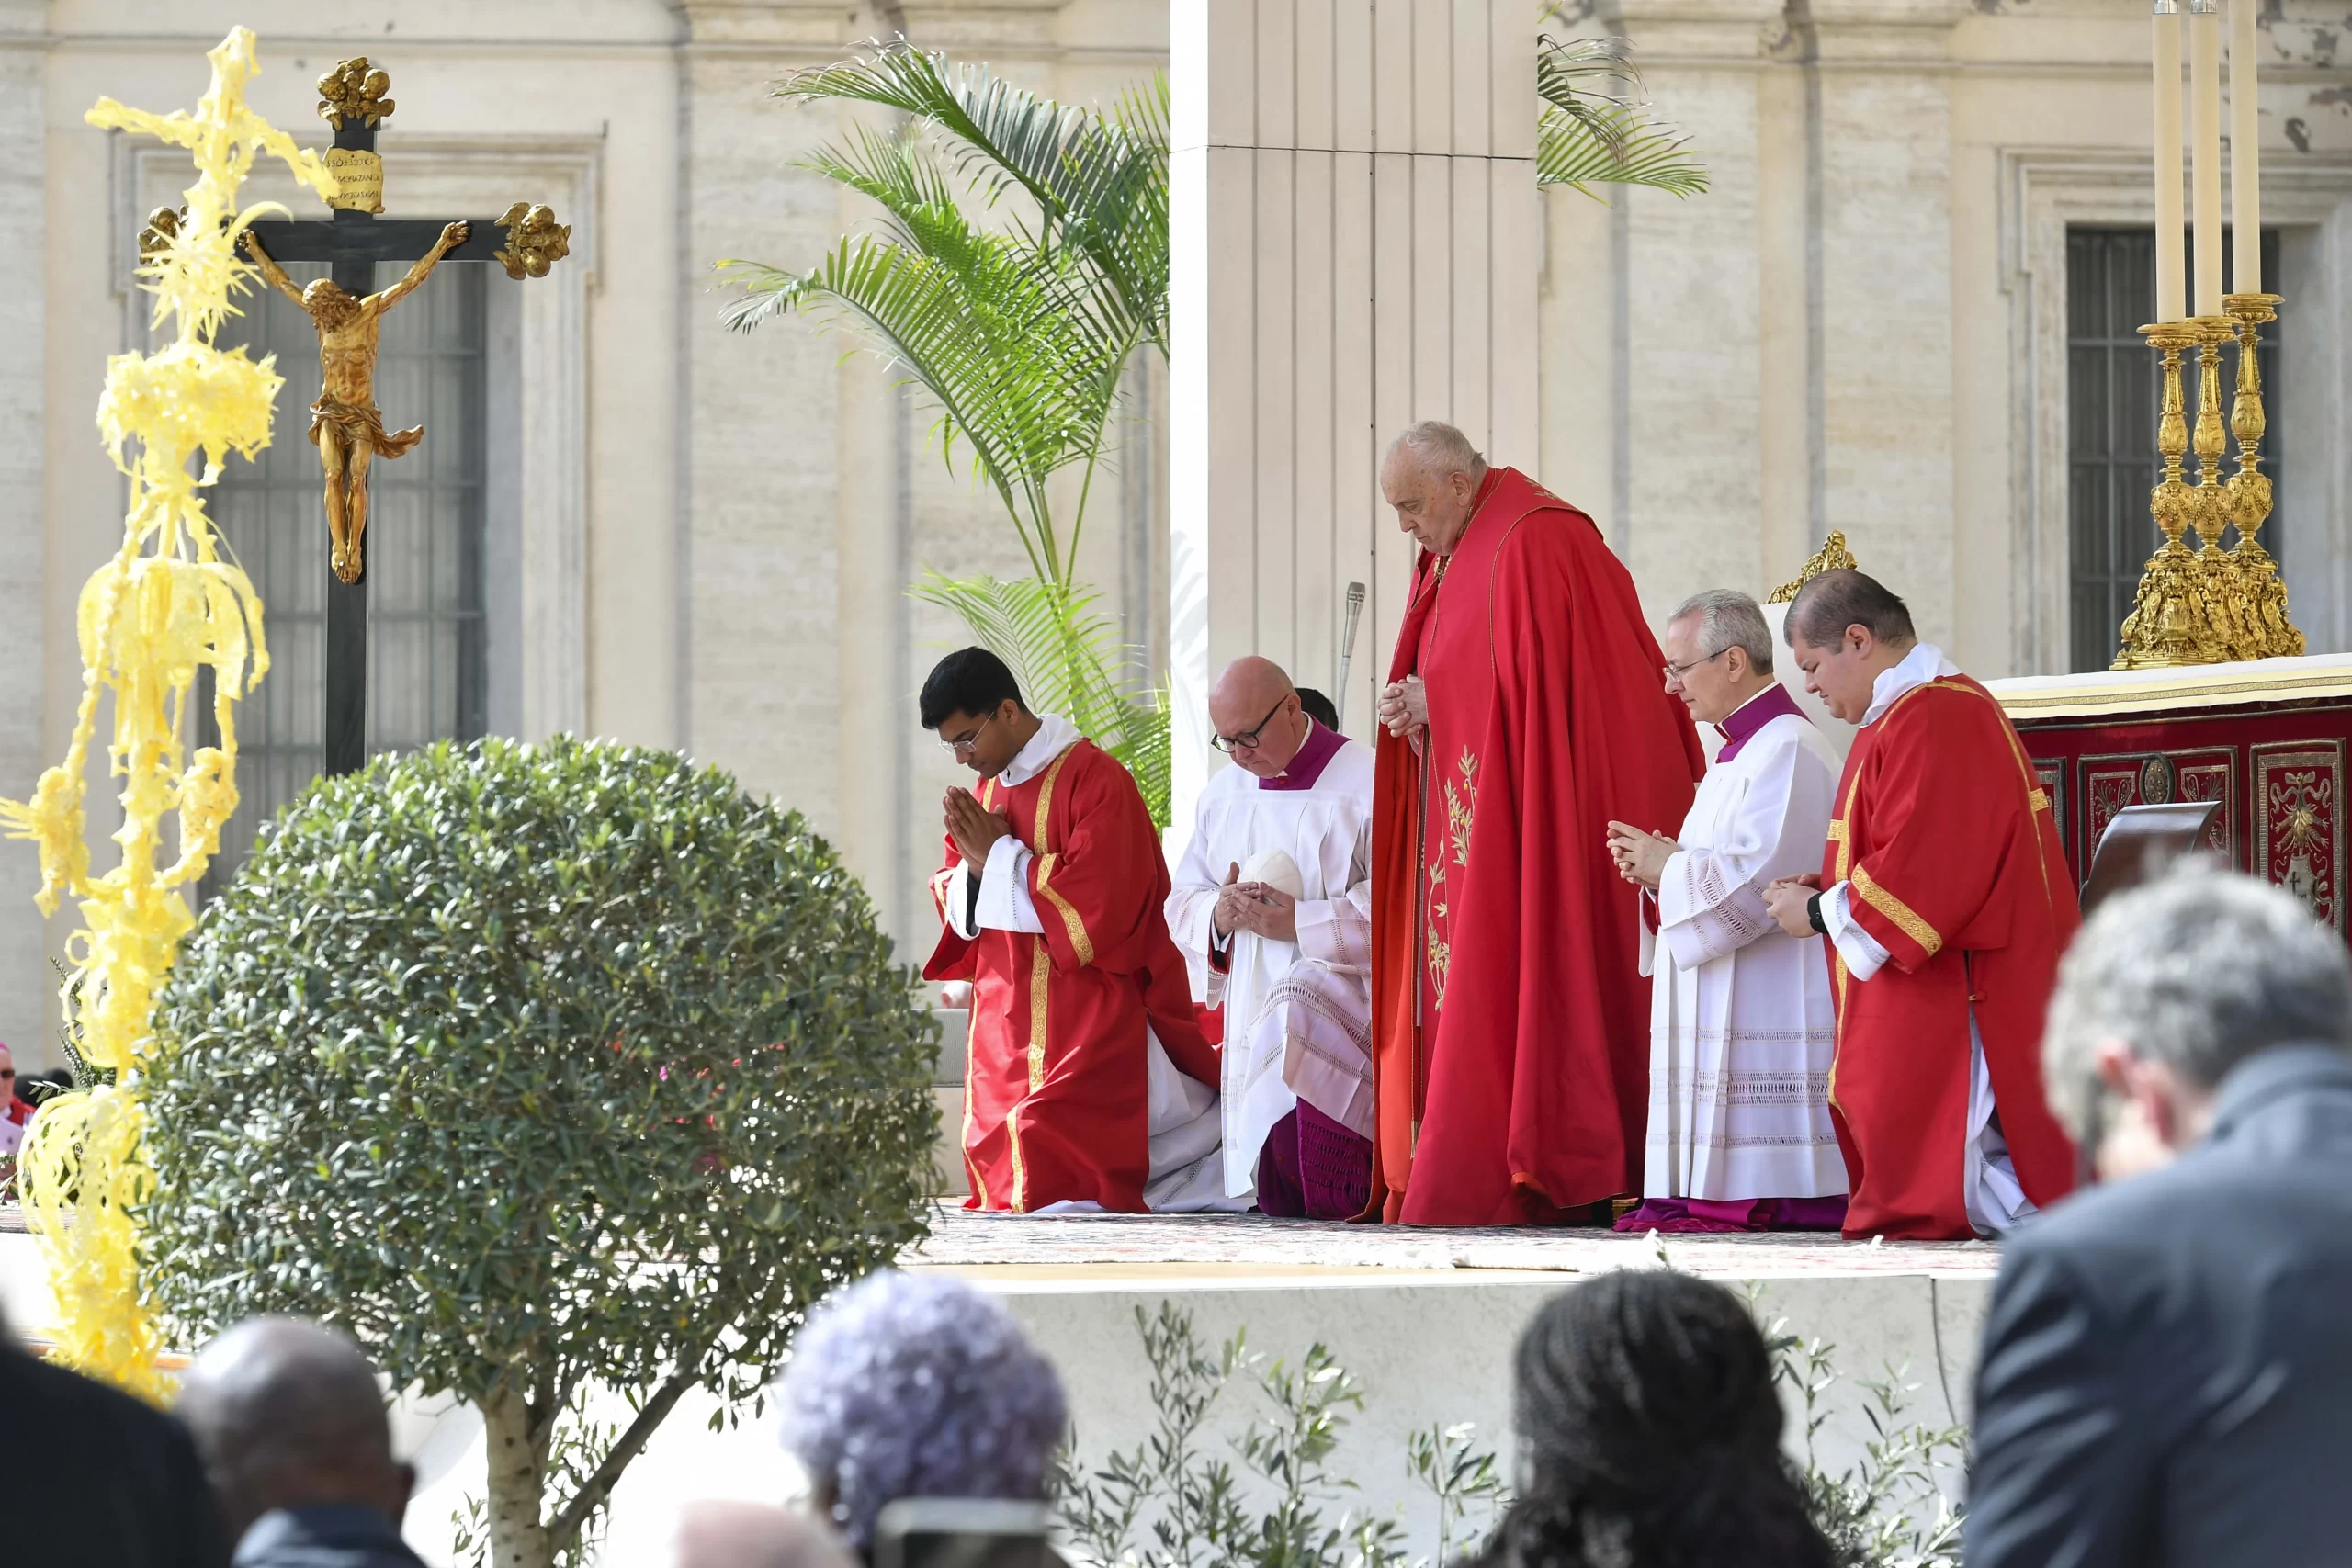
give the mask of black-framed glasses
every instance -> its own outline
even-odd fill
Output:
[[[1669,664],[1663,667],[1664,679],[1669,683],[1679,682],[1689,671],[1720,658],[1730,650],[1728,646],[1701,658],[1679,665]]]
[[[999,712],[990,712],[969,734],[956,739],[938,739],[937,744],[951,755],[960,757],[970,752],[989,723],[993,722],[999,716]]]
[[[1291,699],[1292,694],[1286,694],[1250,729],[1233,735],[1217,734],[1212,737],[1212,744],[1220,750],[1228,754],[1238,749],[1255,749],[1259,746],[1262,730]]]

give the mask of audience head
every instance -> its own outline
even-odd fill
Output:
[[[1247,655],[1228,664],[1213,685],[1207,703],[1216,745],[1243,769],[1258,777],[1272,777],[1283,772],[1306,740],[1311,729],[1300,699],[1286,673],[1271,660]]]
[[[818,1501],[859,1551],[870,1550],[876,1514],[891,1500],[924,1496],[1043,1500],[1052,1455],[1064,1437],[1068,1416],[1059,1380],[1000,1302],[956,1280],[885,1270],[836,1295],[801,1330],[777,1391],[784,1444],[809,1475]]]
[[[1731,589],[1711,589],[1691,596],[1675,610],[1667,626],[1661,648],[1666,660],[1666,690],[1679,696],[1696,721],[1717,724],[1773,682],[1772,636],[1759,606],[1750,596]]]
[[[2263,1050],[2300,1043],[2352,1051],[2352,969],[2342,940],[2293,896],[2254,878],[2190,861],[2151,884],[2114,896],[2097,909],[2064,956],[2050,1007],[2042,1051],[2048,1090],[2060,1119],[2110,1178],[2132,1174],[2200,1139],[2210,1125],[2215,1089],[2236,1064]]]
[[[924,681],[918,702],[921,726],[936,733],[940,743],[957,761],[970,767],[981,779],[992,779],[1004,771],[1035,732],[1039,723],[1023,704],[1015,677],[1001,658],[985,649],[970,646],[941,659]]]
[[[11,1049],[6,1043],[0,1043],[0,1109],[4,1109],[7,1100],[15,1096],[18,1088],[17,1072]]]
[[[240,1538],[255,1518],[272,1510],[335,1504],[374,1508],[399,1525],[414,1482],[412,1470],[393,1459],[385,1401],[369,1363],[348,1339],[315,1324],[287,1318],[259,1318],[239,1325],[215,1338],[197,1356],[184,1381],[175,1411],[190,1430],[217,1495],[231,1540]]]
[[[1553,1297],[1523,1334],[1516,1356],[1515,1422],[1523,1444],[1519,1495],[1487,1549],[1487,1568],[1582,1568],[1608,1564],[1634,1568],[1828,1567],[1833,1554],[1808,1516],[1803,1491],[1781,1450],[1782,1419],[1768,1347],[1743,1302],[1723,1287],[1672,1270],[1605,1273]]]
[[[1472,517],[1475,499],[1488,469],[1486,461],[1461,430],[1442,422],[1427,421],[1410,426],[1391,444],[1380,471],[1380,484],[1385,499],[1397,513],[1400,528],[1434,554],[1450,555]]]
[[[1330,699],[1316,688],[1297,687],[1296,692],[1303,711],[1311,718],[1335,732],[1340,729],[1340,721],[1337,710]]]
[[[1810,690],[1822,696],[1835,717],[1848,723],[1860,723],[1868,712],[1877,674],[1899,663],[1917,641],[1912,620],[1905,602],[1871,577],[1853,570],[1838,570],[1819,573],[1804,586],[1789,608],[1783,632]]]

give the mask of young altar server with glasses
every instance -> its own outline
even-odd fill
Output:
[[[1170,941],[1161,906],[1170,885],[1150,817],[1133,776],[1063,716],[1027,710],[1011,671],[991,652],[974,647],[946,656],[928,676],[919,700],[921,723],[978,777],[978,792],[955,787],[944,795],[945,865],[931,883],[944,929],[923,976],[971,982],[963,1143],[972,1208],[1012,1212],[1091,1208],[1132,1212],[1236,1207],[1219,1190],[1217,1053],[1201,1035],[1182,957]]]
[[[1286,673],[1269,660],[1248,656],[1227,666],[1211,690],[1208,706],[1216,745],[1233,762],[1209,782],[1199,801],[1197,820],[1165,906],[1170,929],[1191,966],[1195,998],[1225,1011],[1223,1192],[1277,1216],[1340,1219],[1356,1217],[1368,1206],[1375,1121],[1370,1055],[1370,835],[1374,763],[1373,750],[1310,717]]]
[[[1817,867],[1834,803],[1839,763],[1836,751],[1773,674],[1772,635],[1757,603],[1734,590],[1708,590],[1685,602],[1669,618],[1663,641],[1665,685],[1723,742],[1676,837],[1610,822],[1609,847],[1623,877],[1642,888],[1642,968],[1653,976],[1650,1094],[1642,1204],[1618,1221],[1620,1230],[1716,1231],[1838,1227],[1844,1218],[1847,1176],[1826,1100],[1836,1024],[1828,973],[1819,938],[1783,933],[1765,907],[1770,883]]]

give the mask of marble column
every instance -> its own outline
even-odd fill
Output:
[[[1281,661],[1298,682],[1329,690],[1351,732],[1364,736],[1409,585],[1410,549],[1377,494],[1376,468],[1389,437],[1417,419],[1443,418],[1463,427],[1495,463],[1537,466],[1536,345],[1535,28],[1512,7],[1464,0],[1189,0],[1170,9],[1174,130],[1170,404],[1171,692],[1175,714],[1175,834],[1183,836],[1215,757],[1207,744],[1206,684],[1229,659],[1253,651]],[[1334,690],[1347,583],[1363,581],[1368,596],[1347,691]]]
[[[0,705],[0,794],[28,799],[39,774],[52,761],[43,745],[45,443],[46,310],[47,159],[45,127],[46,0],[0,0],[0,515],[8,525],[0,530],[0,666],[9,676]],[[47,1021],[55,981],[48,967],[43,919],[29,896],[40,880],[33,845],[12,840],[0,842],[0,1039],[15,1048],[20,1067],[30,1070],[50,1065],[56,1056]]]

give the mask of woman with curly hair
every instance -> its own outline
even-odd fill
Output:
[[[956,1280],[885,1270],[831,1298],[800,1333],[777,1390],[783,1444],[803,1466],[814,1490],[813,1502],[861,1556],[871,1558],[876,1516],[893,1499],[924,1497],[1043,1501],[1051,1458],[1066,1433],[1067,1407],[1059,1379],[1000,1302]]]
[[[1484,1550],[1479,1568],[1831,1568],[1835,1554],[1808,1515],[1802,1485],[1780,1446],[1783,1422],[1767,1346],[1744,1303],[1722,1287],[1671,1270],[1628,1270],[1603,1275],[1551,1299],[1522,1336],[1516,1355],[1515,1421],[1523,1444],[1519,1495]]]

